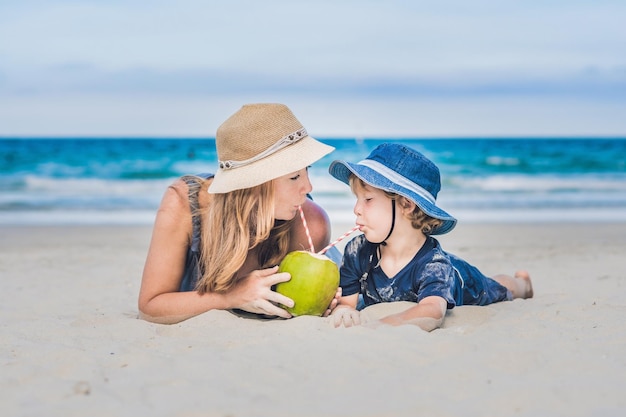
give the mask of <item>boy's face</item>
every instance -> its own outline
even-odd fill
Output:
[[[353,210],[356,217],[356,224],[360,226],[360,230],[364,233],[367,240],[371,242],[379,242],[384,240],[387,236],[391,227],[392,219],[392,200],[381,190],[362,183],[356,180],[353,189],[357,200]]]

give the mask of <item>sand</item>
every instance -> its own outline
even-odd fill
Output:
[[[595,223],[591,224],[464,224],[440,239],[445,249],[464,257],[488,274],[528,269],[534,281],[535,298],[478,307],[459,307],[449,313],[442,329],[427,333],[414,326],[334,329],[325,318],[308,317],[264,321],[238,317],[226,311],[212,311],[175,325],[157,325],[137,319],[136,300],[151,228],[142,226],[0,227],[0,275],[2,282],[0,309],[0,410],[3,416],[361,416],[620,416],[626,414],[626,297],[626,224]],[[367,310],[371,320],[403,306],[388,304]],[[334,236],[340,236],[350,225],[334,225]]]

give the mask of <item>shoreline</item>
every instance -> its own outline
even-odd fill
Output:
[[[626,305],[622,294],[626,284],[623,256],[626,251],[626,223],[459,224],[451,233],[437,237],[446,251],[459,255],[489,275],[527,268],[532,278],[536,297],[482,307],[463,306],[449,312],[442,328],[427,334],[414,326],[335,329],[324,318],[312,317],[264,321],[237,317],[226,311],[212,311],[174,325],[158,325],[137,319],[136,300],[152,226],[0,226],[0,275],[3,282],[0,335],[3,368],[0,395],[6,415],[157,415],[318,416],[324,414],[413,416],[416,412],[427,415],[621,415],[626,409],[622,388],[626,363],[626,327],[623,322]],[[333,222],[333,238],[353,227],[351,223]],[[395,306],[389,305],[369,311],[374,317]]]
[[[470,225],[510,225],[555,224],[617,224],[626,223],[626,210],[621,207],[588,207],[566,208],[562,207],[544,208],[533,207],[523,208],[462,208],[441,204],[457,218],[459,224]],[[0,211],[0,227],[152,227],[158,206],[150,209],[121,211],[113,210],[78,210],[18,211],[6,210]],[[330,203],[335,196],[330,197],[324,196],[316,197],[315,201],[325,208],[333,224],[339,225],[350,224],[345,230],[349,230],[354,221],[352,195],[346,195],[341,204]],[[336,231],[338,237],[343,232]]]

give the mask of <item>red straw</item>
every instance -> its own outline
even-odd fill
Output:
[[[331,248],[335,246],[337,244],[342,240],[354,232],[360,229],[360,226],[356,226],[353,228],[345,233],[327,246],[319,252],[317,253],[321,255],[322,255]]]
[[[301,206],[298,206],[299,210],[301,219],[304,227],[310,248],[310,251],[314,253],[315,251],[314,247],[310,233],[306,220],[303,210]]]

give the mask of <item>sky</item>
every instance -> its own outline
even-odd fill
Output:
[[[0,136],[89,136],[212,137],[220,123],[247,102],[281,102],[287,104],[312,135],[324,137],[601,136],[626,136],[626,2],[619,0],[428,1],[414,0],[311,0],[223,0],[144,0],[0,0]]]

